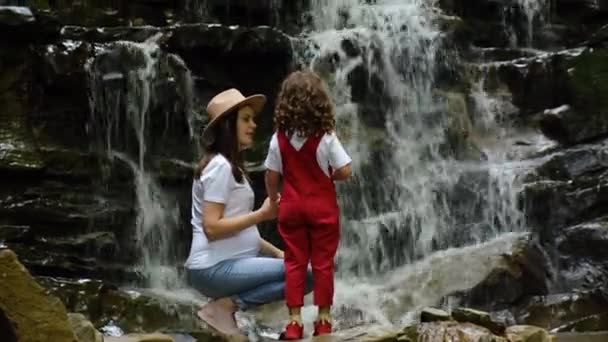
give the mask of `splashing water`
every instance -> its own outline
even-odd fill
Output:
[[[437,100],[433,89],[435,81],[436,55],[441,45],[440,32],[433,24],[434,12],[424,1],[410,0],[406,1],[379,1],[372,5],[357,1],[316,1],[313,17],[320,19],[320,30],[311,34],[307,60],[309,67],[325,77],[333,94],[341,135],[346,137],[346,146],[352,157],[356,172],[373,174],[359,177],[359,187],[343,187],[342,196],[347,229],[340,252],[339,263],[341,271],[364,274],[386,271],[429,252],[433,239],[445,229],[448,212],[442,208],[442,199],[437,200],[436,184],[453,182],[452,175],[448,174],[449,162],[440,156],[439,149],[444,140],[443,134],[446,118],[441,115],[443,104]]]
[[[343,216],[341,245],[337,256],[338,282],[337,298],[355,311],[364,311],[365,320],[385,324],[421,305],[433,305],[438,298],[435,294],[420,292],[422,297],[390,314],[381,304],[381,298],[395,296],[385,286],[374,281],[390,274],[400,278],[412,276],[428,263],[446,256],[445,251],[430,257],[439,250],[489,241],[507,232],[524,231],[525,223],[517,204],[519,164],[509,164],[505,149],[494,150],[492,144],[485,150],[486,160],[464,162],[456,160],[442,152],[446,139],[446,130],[457,114],[449,111],[446,101],[437,90],[436,74],[440,55],[444,48],[441,33],[436,25],[438,13],[434,1],[414,0],[392,1],[314,0],[312,9],[313,27],[306,32],[303,51],[299,51],[302,64],[318,73],[326,80],[336,106],[337,130],[351,156],[358,183],[339,185],[339,194]],[[489,132],[496,132],[502,123],[500,116],[505,109],[500,101],[483,92],[483,86],[478,86],[471,95],[477,112],[483,115],[471,129]],[[466,286],[474,277],[461,281],[454,286]],[[353,318],[346,313],[342,313],[342,322]],[[421,282],[416,288],[427,286]]]
[[[192,96],[191,88],[192,82],[189,72],[177,56],[170,56],[168,63],[158,46],[153,40],[145,43],[117,42],[103,48],[98,56],[88,62],[86,67],[89,77],[90,95],[91,127],[99,136],[103,136],[102,143],[110,160],[120,161],[133,172],[135,190],[137,215],[135,225],[136,248],[141,254],[139,269],[150,286],[157,287],[174,286],[179,279],[172,261],[175,257],[175,232],[180,225],[177,201],[166,194],[146,170],[150,131],[152,109],[158,105],[157,87],[167,80],[160,74],[169,62],[178,65],[178,72],[173,73],[183,96],[184,111],[191,116]]]
[[[527,42],[528,46],[532,45],[533,38],[534,32],[534,24],[535,18],[539,20],[541,24],[544,22],[544,17],[545,9],[548,4],[547,0],[517,0],[517,2],[523,11],[527,21]]]

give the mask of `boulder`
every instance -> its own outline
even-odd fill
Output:
[[[536,326],[550,330],[559,329],[562,331],[595,331],[608,329],[606,325],[596,325],[598,328],[591,330],[583,330],[583,326],[588,323],[581,323],[585,320],[589,322],[608,313],[608,298],[603,290],[598,289],[591,291],[583,291],[575,293],[557,294],[531,298],[521,305],[515,310],[516,320],[521,324]]]
[[[404,335],[408,337],[410,342],[421,341],[435,341],[441,338],[445,341],[457,341],[478,342],[482,341],[493,342],[510,342],[507,338],[494,334],[487,328],[470,323],[460,323],[452,321],[445,322],[423,323],[419,324],[416,330],[412,329],[406,329]],[[401,341],[409,341],[405,339]]]
[[[60,342],[79,342],[69,323],[66,309],[59,299],[47,295],[42,287],[36,283],[24,266],[17,260],[17,256],[10,250],[0,250],[0,309],[10,323],[19,342],[53,341]]]
[[[71,326],[78,338],[79,342],[104,342],[104,338],[102,334],[98,331],[95,328],[90,321],[86,319],[85,315],[74,313],[68,313],[68,319]]]
[[[553,340],[549,333],[544,329],[538,327],[526,325],[515,325],[507,328],[505,333],[508,338],[508,342],[552,342]]]
[[[461,305],[489,310],[495,310],[508,307],[529,296],[547,294],[549,290],[548,285],[548,280],[552,276],[548,270],[549,261],[542,248],[535,240],[530,238],[515,240],[509,252],[500,254],[496,264],[485,273],[485,277],[467,290],[455,291],[452,296],[461,300]]]
[[[45,13],[39,13],[28,7],[14,6],[0,6],[0,45],[9,44],[22,45],[26,45],[32,42],[46,42],[51,41],[59,35],[60,25],[55,19]]]
[[[494,334],[501,335],[505,332],[506,327],[502,322],[494,321],[489,313],[481,311],[468,308],[456,308],[452,310],[452,316],[456,321],[461,322],[467,322],[475,324],[486,328],[493,332]]]
[[[217,334],[201,327],[196,314],[202,303],[201,299],[193,296],[188,299],[175,301],[175,297],[166,298],[150,293],[119,289],[111,283],[95,280],[74,280],[51,277],[38,277],[37,279],[50,294],[57,296],[64,302],[69,311],[81,314],[88,318],[96,328],[102,330],[110,325],[127,334],[134,333],[142,333],[156,331],[171,332],[195,336],[201,341],[214,341],[214,338],[221,341]]]
[[[426,308],[421,311],[420,316],[420,322],[424,323],[427,322],[443,321],[447,321],[452,319],[451,315],[447,312],[440,309],[432,308]]]

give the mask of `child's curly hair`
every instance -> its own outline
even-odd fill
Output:
[[[275,128],[282,131],[288,136],[292,136],[294,133],[300,136],[307,137],[315,134],[328,133],[334,130],[335,124],[335,120],[334,107],[324,83],[319,76],[312,72],[308,71],[295,71],[288,76],[284,81],[277,99],[274,115],[274,120]]]

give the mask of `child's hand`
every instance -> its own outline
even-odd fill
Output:
[[[264,201],[262,205],[259,210],[262,215],[263,220],[271,220],[277,217],[278,209],[277,204],[276,206],[276,201],[272,201],[268,196]]]

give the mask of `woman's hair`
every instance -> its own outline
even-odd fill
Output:
[[[239,147],[236,129],[238,116],[238,107],[233,113],[229,113],[223,118],[213,127],[212,138],[210,141],[202,141],[204,157],[198,163],[195,169],[194,175],[195,179],[200,178],[202,172],[209,162],[215,155],[220,154],[224,156],[231,164],[232,172],[235,179],[238,183],[243,183],[244,169]]]
[[[275,128],[282,131],[289,136],[296,134],[300,136],[307,137],[319,133],[328,133],[334,130],[335,124],[334,108],[328,92],[322,80],[315,73],[308,71],[297,71],[292,73],[286,78],[282,84],[275,108],[274,118]]]

